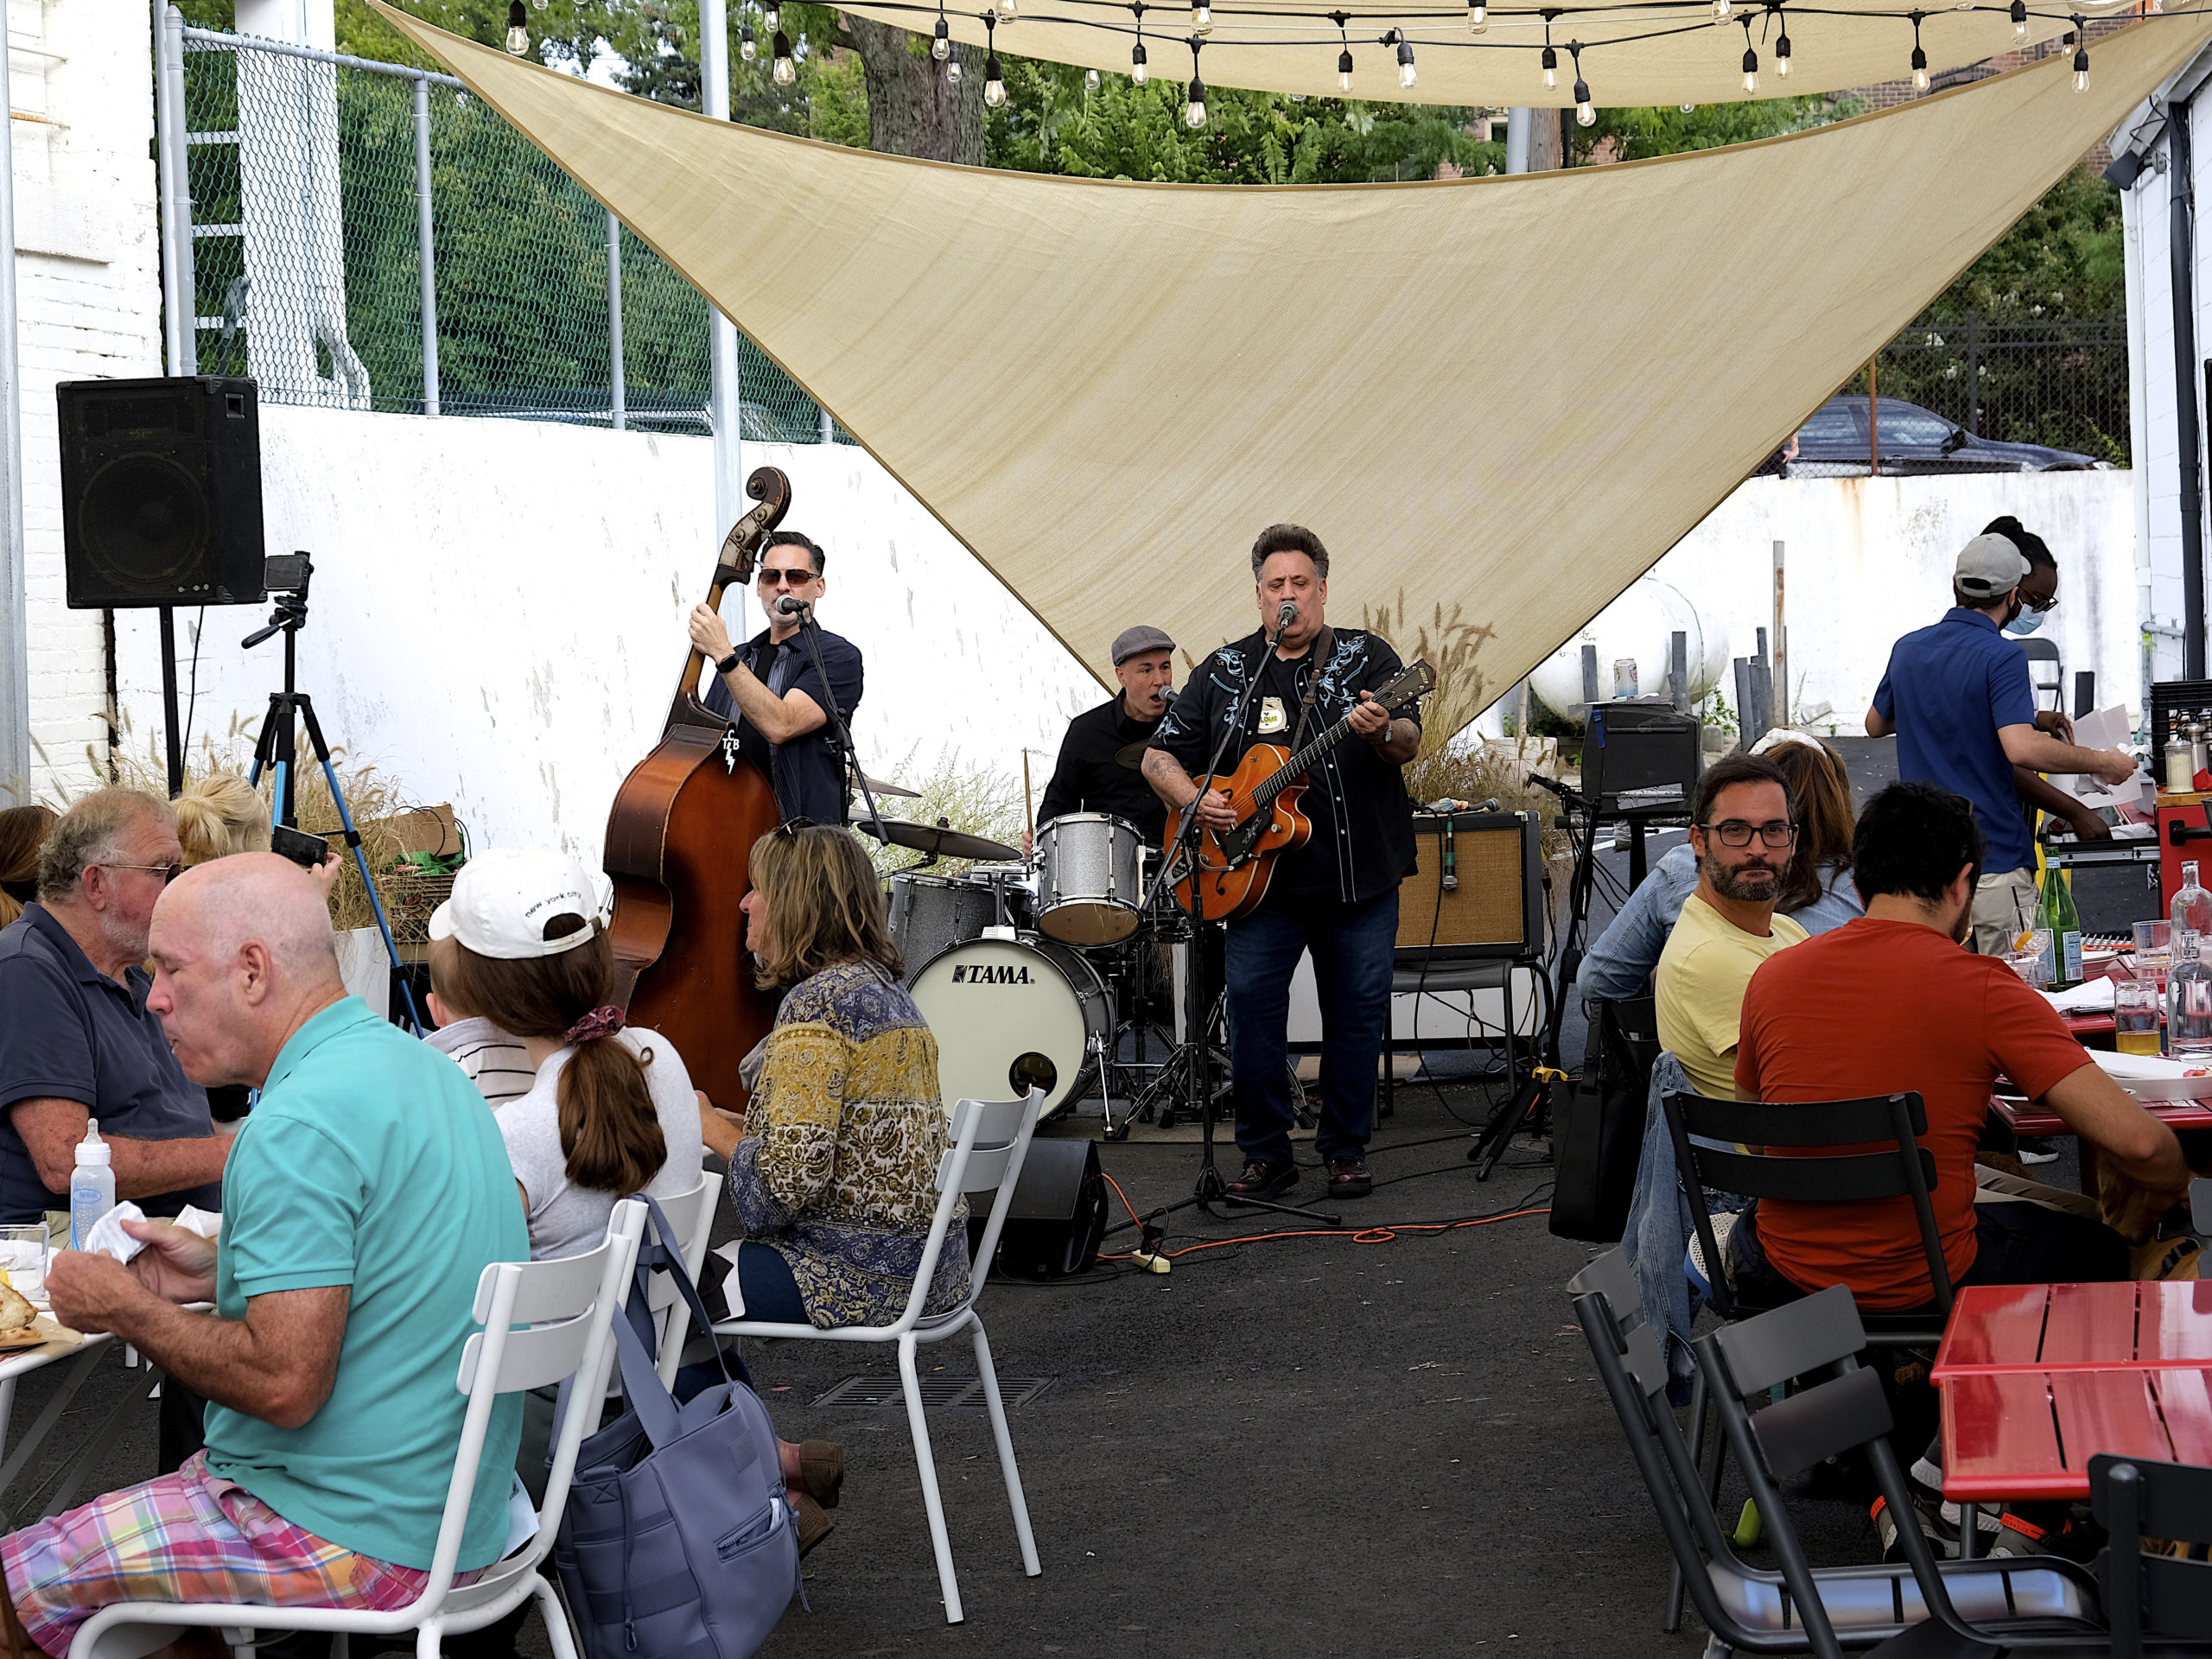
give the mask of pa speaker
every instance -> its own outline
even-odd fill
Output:
[[[1018,1277],[1039,1280],[1058,1279],[1085,1271],[1094,1265],[1106,1227],[1108,1207],[1094,1140],[1033,1139],[1001,1235],[995,1264],[1001,1272]]]
[[[1542,955],[1544,917],[1539,825],[1536,813],[1415,813],[1413,817],[1419,868],[1400,887],[1397,951],[1418,960],[1533,959]]]
[[[264,535],[256,385],[250,379],[179,378],[68,382],[57,386],[67,603],[70,607],[123,608],[191,604],[252,604],[263,601]]]

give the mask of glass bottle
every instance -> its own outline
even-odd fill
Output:
[[[2168,1053],[2174,1059],[2202,1062],[2212,1059],[2212,969],[2202,958],[2202,938],[2193,932],[2179,935],[2175,965],[2170,980],[2168,1004]]]
[[[2061,989],[2080,983],[2082,977],[2081,923],[2064,871],[2047,863],[2043,871],[2036,925],[2050,931],[2051,989]]]
[[[2188,721],[2186,731],[2191,751],[2192,777],[2206,771],[2208,765],[2208,712],[2200,710]]]
[[[2182,867],[2183,884],[2175,895],[2169,914],[2177,953],[2179,938],[2185,931],[2212,938],[2212,893],[2198,883],[2198,863],[2186,861]]]

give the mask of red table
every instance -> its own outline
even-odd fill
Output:
[[[1960,1503],[2088,1497],[2088,1460],[2100,1452],[2212,1465],[2212,1282],[2124,1282],[2109,1284],[1969,1287],[1961,1290],[1931,1377],[1942,1391],[1944,1496]]]
[[[1992,1105],[2018,1135],[2031,1136],[2066,1135],[2075,1132],[2055,1114],[2037,1103],[2001,1096],[1993,1096]],[[2144,1103],[2145,1109],[2176,1130],[2212,1128],[2212,1099],[2168,1103]]]

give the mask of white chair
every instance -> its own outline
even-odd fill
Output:
[[[473,1311],[481,1329],[467,1338],[456,1385],[469,1399],[429,1579],[416,1601],[387,1612],[330,1607],[140,1602],[111,1605],[83,1624],[72,1643],[70,1659],[134,1659],[174,1643],[189,1628],[219,1627],[233,1648],[246,1646],[255,1628],[334,1631],[334,1659],[344,1659],[346,1632],[388,1635],[415,1629],[420,1659],[440,1654],[442,1633],[471,1631],[494,1624],[533,1596],[545,1621],[555,1659],[576,1659],[575,1645],[563,1605],[538,1568],[552,1546],[564,1509],[578,1449],[594,1413],[568,1411],[554,1452],[544,1501],[531,1537],[466,1586],[452,1583],[492,1410],[497,1396],[555,1384],[575,1376],[582,1399],[600,1397],[613,1360],[609,1324],[626,1293],[646,1215],[643,1204],[629,1199],[616,1205],[605,1243],[589,1253],[550,1262],[495,1263],[483,1269]]]
[[[661,1209],[683,1240],[682,1253],[686,1270],[696,1284],[708,1249],[722,1182],[714,1173],[702,1170],[697,1185],[686,1193],[660,1202]],[[648,1286],[648,1306],[659,1326],[656,1369],[664,1385],[672,1388],[690,1330],[690,1316],[688,1306],[675,1289],[673,1281],[664,1273],[653,1274]]]
[[[948,1623],[959,1624],[963,1617],[916,1368],[917,1347],[969,1331],[1027,1575],[1041,1573],[1007,1423],[983,1325],[975,1311],[1043,1103],[1044,1091],[1033,1089],[1025,1100],[988,1103],[961,1099],[950,1124],[953,1145],[942,1158],[938,1175],[938,1202],[909,1299],[900,1318],[889,1325],[831,1327],[746,1320],[734,1272],[725,1282],[738,1316],[714,1326],[720,1334],[897,1344],[901,1387],[918,1468]],[[962,1194],[995,1190],[996,1194],[976,1260],[969,1292],[958,1306],[939,1315],[922,1312],[956,1205]]]

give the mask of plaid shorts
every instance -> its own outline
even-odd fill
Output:
[[[236,1483],[209,1472],[204,1451],[189,1458],[178,1471],[113,1493],[0,1539],[0,1565],[28,1635],[48,1655],[66,1655],[78,1627],[100,1608],[123,1601],[241,1603],[276,1607],[313,1605],[388,1611],[419,1596],[429,1573],[355,1554],[289,1522]]]

